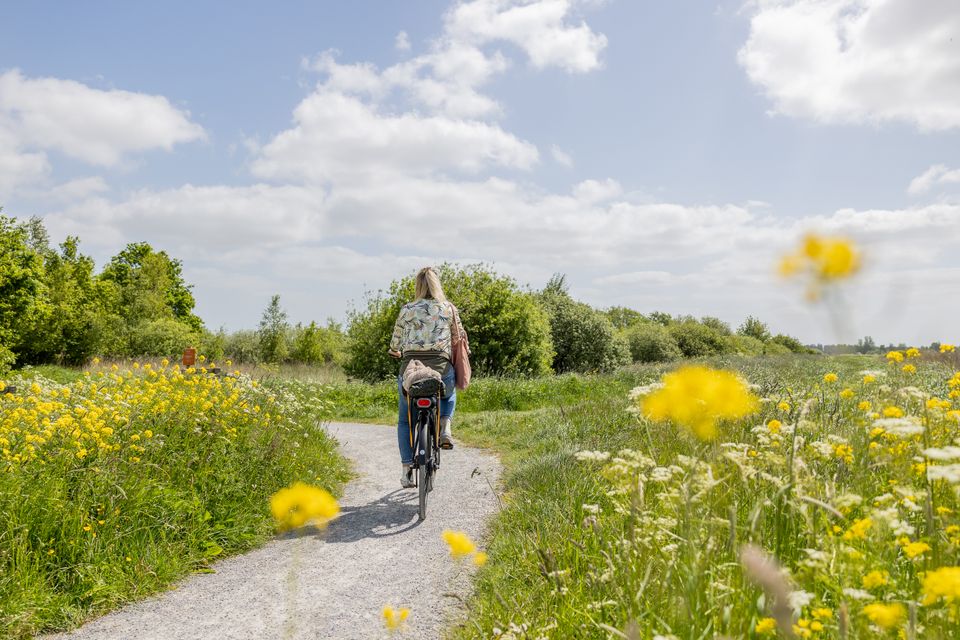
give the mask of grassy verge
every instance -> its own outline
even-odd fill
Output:
[[[267,389],[245,378],[225,378],[158,367],[135,367],[87,373],[51,368],[35,369],[5,381],[18,387],[17,393],[0,396],[0,636],[17,638],[75,625],[88,617],[158,591],[189,572],[204,571],[212,559],[249,549],[271,537],[273,529],[268,507],[269,495],[297,478],[338,492],[349,473],[333,442],[317,426],[330,407],[295,385]]]
[[[922,449],[949,445],[960,433],[958,399],[949,397],[952,365],[916,361],[916,374],[886,364],[879,358],[788,358],[726,359],[710,363],[740,370],[764,400],[759,413],[744,421],[724,425],[719,442],[703,443],[669,425],[651,423],[627,411],[627,388],[660,379],[658,368],[638,368],[613,376],[597,376],[578,399],[558,402],[547,392],[537,410],[465,412],[457,418],[459,436],[469,443],[498,449],[505,464],[505,508],[494,521],[487,549],[491,561],[480,571],[467,623],[451,632],[454,638],[616,638],[632,625],[640,638],[774,637],[762,595],[745,577],[736,554],[742,543],[752,542],[771,552],[790,571],[796,596],[798,637],[839,638],[842,624],[848,637],[958,637],[958,620],[941,598],[926,599],[924,572],[960,564],[960,527],[957,494],[944,482],[927,484]],[[883,369],[874,382],[864,382],[863,369]],[[884,412],[903,415],[905,422],[882,423]],[[575,454],[584,451],[598,452],[580,461]],[[824,380],[825,373],[837,373],[837,381]]]

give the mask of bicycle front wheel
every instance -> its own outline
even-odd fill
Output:
[[[419,441],[422,453],[419,457],[420,462],[418,470],[419,516],[419,520],[425,520],[427,509],[427,500],[430,489],[429,483],[432,480],[430,472],[432,448],[429,439],[429,435],[428,424],[422,424],[421,428]]]

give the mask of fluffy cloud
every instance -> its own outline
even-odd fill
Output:
[[[171,150],[175,144],[203,139],[204,130],[189,119],[189,114],[172,106],[165,97],[118,90],[97,90],[75,81],[52,78],[26,78],[16,69],[0,74],[0,128],[16,138],[18,147],[61,151],[65,154],[91,164],[109,166],[117,164],[125,154],[155,149]]]
[[[752,81],[762,88],[778,113],[829,123],[874,123],[900,121],[911,123],[926,131],[960,128],[960,51],[954,38],[960,30],[960,13],[954,0],[756,0],[748,40],[739,53],[739,61]]]
[[[927,171],[912,180],[908,188],[908,193],[912,195],[919,195],[930,191],[935,185],[952,184],[960,183],[960,169],[951,170],[946,166],[942,164],[932,165]]]
[[[375,106],[344,94],[320,89],[300,103],[294,113],[295,127],[279,134],[265,146],[251,166],[254,174],[265,179],[303,181],[318,183],[370,181],[379,182],[396,173],[425,175],[444,170],[472,173],[491,167],[528,169],[539,160],[537,148],[492,124],[411,113],[394,115],[380,113]]]
[[[607,45],[607,38],[602,34],[596,34],[584,21],[577,25],[568,24],[567,20],[574,7],[573,0],[536,0],[532,1],[502,0],[475,0],[468,2],[461,2],[449,11],[445,20],[445,31],[451,39],[480,44],[499,41],[507,41],[523,49],[535,68],[555,66],[570,72],[588,72],[600,67],[600,55]]]

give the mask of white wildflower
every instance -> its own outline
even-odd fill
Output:
[[[954,446],[949,446],[941,448],[930,448],[926,449],[921,453],[929,459],[943,461],[956,459],[960,458],[960,447]]]
[[[608,460],[610,456],[610,452],[584,450],[576,452],[573,456],[579,461],[585,461],[604,462]]]
[[[814,598],[813,594],[802,590],[797,590],[790,593],[788,597],[788,601],[790,606],[794,611],[796,615],[800,615],[803,608],[810,604]]]
[[[930,481],[943,480],[951,484],[960,484],[960,463],[944,465],[928,465],[926,468],[927,476]]]
[[[870,593],[866,591],[860,589],[850,588],[844,588],[843,593],[850,598],[857,600],[873,600],[874,596]]]
[[[882,428],[887,432],[899,437],[904,438],[922,434],[924,432],[924,428],[919,419],[912,416],[898,418],[884,418],[878,419],[873,422],[874,426]]]

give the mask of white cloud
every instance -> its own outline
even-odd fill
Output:
[[[922,174],[914,178],[911,182],[908,188],[909,195],[919,195],[928,192],[936,185],[960,183],[960,169],[951,170],[946,166],[942,164],[937,164],[930,167]]]
[[[411,49],[411,45],[408,34],[404,31],[400,31],[396,36],[394,45],[397,50],[403,52],[409,51]]]
[[[280,134],[264,146],[252,166],[254,174],[267,179],[317,182],[369,180],[374,183],[385,178],[382,174],[399,173],[423,175],[445,170],[473,173],[489,167],[528,169],[538,161],[538,150],[531,144],[521,140],[497,126],[482,122],[453,119],[442,116],[422,116],[412,112],[395,115],[380,113],[376,107],[349,96],[320,89],[299,104],[294,113],[295,127]]]
[[[587,204],[592,204],[614,199],[622,194],[622,188],[618,181],[610,179],[601,181],[590,179],[577,184],[574,188],[573,194],[576,199]]]
[[[553,159],[559,164],[568,168],[572,168],[574,164],[573,157],[564,151],[557,145],[553,144],[550,149]]]
[[[176,144],[204,138],[204,129],[191,121],[187,112],[173,107],[165,97],[118,90],[98,90],[74,81],[54,78],[26,78],[15,68],[0,75],[0,127],[16,138],[16,146],[23,149],[59,150],[65,154],[91,164],[106,166],[116,165],[125,154],[156,149],[171,150]]]
[[[600,54],[606,48],[607,40],[603,34],[597,34],[584,22],[574,26],[567,22],[575,3],[571,0],[474,0],[459,3],[448,12],[445,19],[445,32],[453,39],[480,44],[499,41],[507,41],[523,49],[536,69],[555,66],[570,72],[588,72],[601,67]]]
[[[894,120],[914,124],[923,131],[945,130],[960,127],[960,50],[955,39],[960,30],[960,13],[954,0],[755,0],[748,41],[739,52],[739,61],[752,81],[761,87],[774,104],[774,112],[829,123],[878,123]]]

